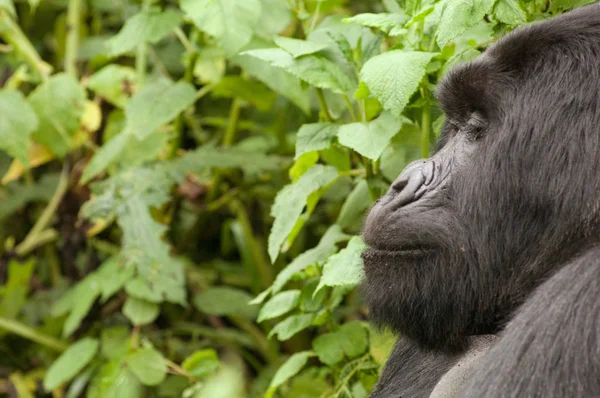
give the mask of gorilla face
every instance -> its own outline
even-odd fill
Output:
[[[550,20],[517,30],[488,49],[478,60],[452,70],[440,85],[437,96],[447,120],[435,153],[431,158],[411,163],[372,209],[366,221],[364,238],[370,248],[363,254],[366,276],[365,289],[373,321],[385,324],[427,348],[451,351],[464,349],[468,335],[496,333],[511,314],[540,283],[569,259],[600,240],[600,6],[592,5]]]

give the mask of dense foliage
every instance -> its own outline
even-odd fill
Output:
[[[520,25],[584,4],[587,0],[317,0],[169,0],[136,2],[132,0],[0,0],[0,285],[0,395],[30,397],[53,393],[54,397],[138,397],[147,396],[199,398],[274,397],[367,397],[394,338],[369,326],[357,286],[362,278],[360,226],[366,210],[408,162],[428,154],[444,120],[433,98],[436,84],[452,65],[475,58],[493,39]]]

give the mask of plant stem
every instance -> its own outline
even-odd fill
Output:
[[[323,114],[324,114],[327,121],[332,122],[334,121],[329,111],[328,105],[327,105],[323,90],[320,88],[316,88],[316,91],[319,103]]]
[[[431,112],[431,108],[429,104],[425,104],[423,108],[422,114],[421,129],[422,130],[421,137],[421,154],[423,158],[429,157],[429,144],[430,138]]]
[[[241,100],[236,97],[233,101],[231,106],[227,125],[223,139],[222,144],[225,147],[229,147],[234,143],[237,124],[239,119],[241,108]]]
[[[50,336],[44,334],[18,321],[0,316],[0,328],[17,335],[59,352],[65,351],[68,346],[67,343]]]
[[[30,250],[32,250],[40,245],[40,242],[44,243],[49,240],[53,239],[50,235],[52,230],[46,230],[56,212],[57,209],[68,187],[69,177],[68,168],[65,163],[58,185],[50,201],[30,231],[25,238],[16,248],[16,252],[21,256],[28,254]]]
[[[140,86],[144,86],[143,85],[145,81],[147,64],[147,43],[143,43],[138,46],[137,50],[135,63],[139,81]],[[149,9],[152,2],[152,0],[143,0],[142,9],[145,11]]]
[[[349,110],[351,117],[354,122],[356,122],[358,121],[353,104],[352,103],[347,95],[344,95],[344,99]]]
[[[24,34],[5,9],[0,8],[0,36],[18,52],[20,53],[31,66],[35,70],[39,73],[40,77],[43,81],[46,81],[52,71],[52,67],[43,61],[28,38]]]
[[[81,0],[70,0],[68,5],[67,20],[66,46],[64,64],[65,71],[71,76],[77,78],[77,67],[76,63],[77,59],[77,54],[79,43],[80,26],[81,6]]]
[[[15,250],[16,254],[20,256],[24,256],[36,248],[44,245],[57,239],[59,236],[58,232],[54,229],[50,228],[51,229],[46,229],[36,234],[35,239],[25,240],[17,246]]]

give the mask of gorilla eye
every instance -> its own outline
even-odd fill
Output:
[[[485,129],[487,126],[487,122],[483,115],[480,112],[476,111],[472,113],[470,118],[467,123],[463,128],[464,132],[473,139],[478,140],[484,137]]]

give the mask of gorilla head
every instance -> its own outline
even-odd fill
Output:
[[[388,325],[424,348],[450,352],[464,349],[468,335],[496,333],[526,300],[532,291],[574,258],[600,242],[600,6],[595,4],[555,18],[517,30],[492,46],[476,60],[452,70],[438,88],[437,97],[447,120],[433,157],[410,164],[375,205],[367,218],[363,237],[370,247],[364,254],[367,299],[375,322]]]

